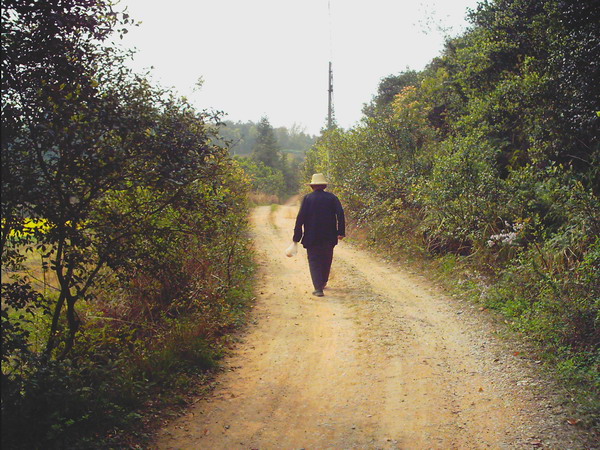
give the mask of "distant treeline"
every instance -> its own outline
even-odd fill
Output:
[[[251,123],[231,125],[221,129],[222,133],[228,132],[232,135],[239,135],[240,137],[237,141],[227,138],[222,141],[229,147],[232,154],[239,143],[243,142],[245,147],[251,144],[249,153],[235,153],[234,158],[248,177],[248,181],[252,189],[251,200],[255,203],[276,203],[297,192],[298,188],[301,161],[304,159],[305,149],[286,150],[282,148],[281,142],[285,142],[289,145],[301,144],[306,145],[315,138],[310,138],[303,133],[294,131],[290,133],[286,128],[273,129],[267,117],[262,117],[258,124]]]
[[[470,15],[471,28],[462,35],[447,41],[443,53],[421,71],[408,71],[383,78],[372,101],[364,107],[362,123],[348,130],[336,129],[326,132],[307,154],[305,178],[314,172],[325,171],[355,224],[367,230],[367,243],[430,257],[478,301],[505,314],[510,325],[537,343],[561,374],[578,386],[580,405],[589,424],[598,424],[598,401],[600,390],[600,20],[600,3],[596,1],[569,2],[560,0],[494,0],[481,3]]]
[[[223,144],[227,144],[232,155],[249,155],[254,149],[259,132],[259,128],[260,122],[256,123],[249,121],[244,123],[240,122],[225,121],[219,130],[219,134],[224,140]],[[289,129],[285,127],[272,128],[278,145],[282,152],[295,154],[302,159],[306,151],[308,151],[316,141],[318,137],[305,133],[303,128],[295,124]]]

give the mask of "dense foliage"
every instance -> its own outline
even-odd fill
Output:
[[[124,33],[131,20],[114,12],[108,0],[5,0],[2,9],[2,318],[2,443],[14,448],[68,447],[87,433],[137,417],[132,411],[152,396],[151,387],[169,379],[175,385],[183,372],[211,367],[218,352],[218,337],[241,318],[250,265],[246,237],[246,194],[249,187],[243,172],[229,158],[228,149],[215,145],[220,117],[196,111],[183,100],[154,86],[124,67],[124,55],[105,43],[112,32]]]
[[[481,3],[471,15],[472,26],[466,33],[447,42],[444,52],[419,73],[410,71],[383,79],[376,96],[365,108],[362,123],[347,131],[339,129],[327,131],[307,155],[306,174],[326,171],[355,223],[368,228],[371,241],[389,246],[419,248],[456,268],[467,267],[470,278],[461,282],[476,291],[481,301],[507,315],[514,326],[539,343],[564,374],[589,387],[588,405],[599,393],[600,299],[600,84],[600,3],[591,1],[569,2],[558,0],[496,0]]]
[[[271,203],[284,200],[288,196],[292,195],[298,190],[298,175],[301,157],[293,153],[283,151],[276,132],[271,125],[267,117],[263,117],[255,128],[255,133],[251,153],[246,156],[235,156],[237,160],[250,180],[253,192],[252,199],[258,203],[266,201]]]

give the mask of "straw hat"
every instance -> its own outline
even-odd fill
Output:
[[[309,185],[313,186],[314,185],[327,185],[328,183],[322,173],[316,173],[312,175],[311,183],[310,181]]]

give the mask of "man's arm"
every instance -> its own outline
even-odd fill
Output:
[[[337,229],[338,239],[343,239],[345,236],[345,217],[343,208],[340,201],[339,201],[336,196],[336,211],[337,225]]]
[[[303,228],[305,217],[305,203],[306,195],[302,201],[296,220],[295,225],[293,237],[293,242],[300,242],[303,235],[303,231],[302,226]]]

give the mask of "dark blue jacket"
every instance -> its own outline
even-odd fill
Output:
[[[309,247],[322,244],[327,244],[336,245],[338,241],[338,236],[345,236],[345,220],[343,208],[339,200],[334,194],[321,190],[317,190],[304,196],[296,221],[294,231],[293,241],[302,243],[304,247]]]

